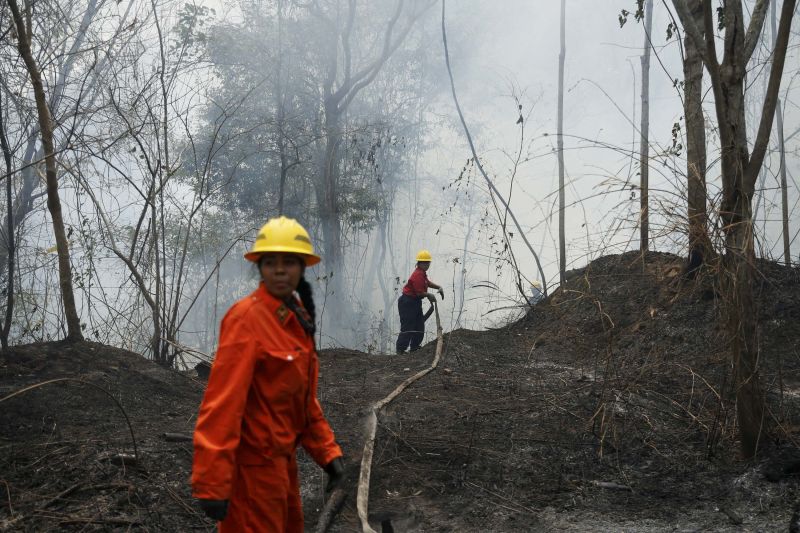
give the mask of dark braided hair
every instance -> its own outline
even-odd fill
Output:
[[[306,310],[310,316],[313,325],[315,321],[315,304],[313,298],[313,291],[310,283],[306,280],[304,274],[301,278],[296,290],[297,291]]]

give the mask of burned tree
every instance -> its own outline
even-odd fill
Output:
[[[746,32],[741,0],[729,0],[723,3],[720,13],[720,26],[723,31],[724,54],[721,63],[717,58],[714,16],[710,2],[703,2],[703,34],[695,23],[686,0],[673,0],[688,36],[702,53],[712,86],[721,145],[722,198],[720,212],[725,238],[725,254],[722,262],[721,285],[727,308],[726,317],[734,371],[737,401],[737,417],[741,434],[742,455],[748,459],[757,453],[764,425],[764,399],[759,377],[756,311],[753,289],[754,264],[755,260],[752,204],[756,180],[766,152],[776,108],[796,0],[784,0],[773,54],[772,66],[757,133],[751,153],[747,138],[744,100],[746,68],[763,28],[769,1],[759,0],[754,6]]]
[[[7,0],[17,38],[17,48],[29,75],[35,99],[42,145],[44,151],[47,204],[52,220],[57,249],[59,273],[59,281],[67,327],[67,339],[72,341],[83,340],[81,326],[74,295],[68,239],[62,214],[61,203],[58,190],[58,164],[56,158],[54,138],[54,126],[40,68],[34,56],[31,44],[33,38],[29,3],[26,7],[26,13],[21,12],[16,0]],[[9,232],[13,231],[13,227],[9,227]]]

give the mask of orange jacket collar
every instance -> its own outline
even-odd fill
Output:
[[[297,321],[297,319],[285,303],[272,295],[267,291],[265,285],[262,280],[259,284],[258,288],[254,293],[254,295],[265,304],[269,312],[275,314],[278,318],[281,324],[285,326],[288,320],[293,320]]]

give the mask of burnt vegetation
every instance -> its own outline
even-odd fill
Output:
[[[443,358],[436,370],[409,387],[380,413],[370,492],[370,523],[400,531],[516,531],[545,529],[653,531],[675,526],[717,531],[786,530],[798,497],[800,354],[800,271],[764,261],[758,264],[757,296],[761,371],[766,391],[767,415],[760,455],[749,461],[739,460],[731,363],[718,317],[722,306],[712,267],[705,267],[691,280],[685,279],[683,259],[669,254],[633,252],[601,258],[568,275],[567,283],[517,321],[499,329],[480,332],[460,329],[445,335]],[[191,430],[204,383],[192,372],[170,371],[131,353],[98,344],[83,342],[24,345],[4,350],[0,359],[0,529],[12,531],[85,530],[185,530],[212,527],[192,504],[187,481],[191,463]],[[363,419],[368,407],[413,373],[428,366],[435,350],[432,342],[410,357],[390,357],[345,350],[322,350],[320,398],[354,472],[363,446]],[[313,525],[323,505],[321,472],[307,457],[300,455],[307,525]],[[354,476],[346,500],[329,531],[357,531]]]

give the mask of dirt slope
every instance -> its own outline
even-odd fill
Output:
[[[168,442],[163,435],[168,432],[191,435],[193,420],[202,391],[202,384],[177,373],[165,370],[133,353],[94,343],[46,343],[21,346],[3,352],[0,361],[0,398],[32,384],[65,377],[81,381],[62,381],[43,385],[0,404],[0,530],[16,531],[145,529],[155,531],[182,531],[205,526],[205,521],[187,503],[189,493],[186,481],[191,463],[191,442]]]
[[[800,459],[800,272],[764,262],[758,285],[764,384],[768,385],[769,429],[762,456],[750,463],[736,460],[735,408],[724,336],[716,327],[721,307],[711,283],[681,283],[679,257],[653,253],[643,262],[638,254],[603,257],[572,276],[566,287],[538,306],[521,321],[500,330],[477,332],[460,330],[447,335],[444,359],[439,368],[390,404],[380,419],[369,503],[373,527],[391,523],[395,531],[742,531],[786,531],[799,491],[793,460]],[[103,388],[67,380],[45,385],[0,403],[0,531],[45,531],[53,529],[183,531],[208,529],[211,525],[193,508],[187,485],[192,443],[164,439],[165,432],[190,435],[203,384],[189,376],[165,370],[133,354],[103,345],[50,343],[17,347],[0,353],[0,397],[47,379],[73,377]],[[321,400],[347,456],[355,465],[362,449],[364,410],[415,371],[431,364],[433,343],[409,357],[381,356],[341,350],[321,352]],[[309,530],[322,504],[320,469],[301,455],[305,507]],[[352,493],[332,531],[359,531]],[[135,437],[138,462],[119,455],[135,452],[126,414]]]

